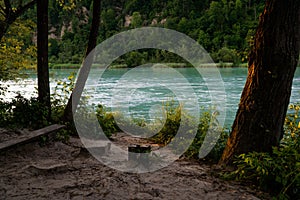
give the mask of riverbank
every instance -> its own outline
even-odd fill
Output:
[[[241,183],[224,181],[212,176],[213,166],[190,160],[180,159],[169,166],[155,172],[142,174],[137,174],[125,173],[111,169],[102,164],[89,154],[82,145],[79,138],[73,137],[67,142],[53,141],[41,147],[38,143],[32,143],[4,152],[0,152],[0,199],[106,199],[195,199],[258,199],[263,193],[250,189]],[[124,137],[120,133],[119,137],[115,137],[114,142],[121,144],[130,142],[128,138]]]
[[[232,68],[243,67],[247,67],[247,63],[241,63],[239,64],[224,62],[220,63],[216,63],[212,64],[208,63],[209,64],[204,64],[200,67],[210,67],[215,66],[219,68]],[[56,64],[51,64],[50,62],[49,67],[51,69],[79,69],[81,66],[81,64],[70,63]],[[155,67],[166,67],[179,68],[183,68],[192,67],[192,66],[186,63],[160,63]],[[115,65],[110,65],[110,68],[132,68],[134,67],[129,67],[125,64],[117,64]],[[98,67],[99,67],[99,64],[93,64],[93,66]]]

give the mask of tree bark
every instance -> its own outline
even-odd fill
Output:
[[[37,2],[37,60],[38,82],[38,98],[40,103],[47,107],[48,113],[48,119],[50,120],[51,113],[50,92],[49,76],[48,61],[48,0],[40,0],[38,1]]]
[[[88,44],[86,52],[85,57],[86,58],[92,50],[96,47],[97,43],[97,39],[99,31],[100,22],[101,6],[101,0],[93,0],[93,7],[92,22],[90,30]],[[72,93],[69,99],[65,109],[64,112],[63,120],[68,122],[73,121],[73,109],[76,109],[72,107],[73,99],[73,93]],[[92,64],[86,60],[84,60],[83,63],[83,65],[87,66],[88,69],[90,69]],[[79,74],[78,76],[80,77],[81,70],[80,72],[79,70]]]
[[[299,59],[300,39],[300,0],[267,0],[264,11],[261,16],[258,28],[256,33],[254,46],[249,56],[249,63],[248,75],[244,89],[242,93],[239,106],[229,139],[220,161],[219,164],[230,164],[234,155],[255,151],[260,152],[270,152],[273,146],[277,146],[283,135],[283,127],[291,92],[293,76]]]

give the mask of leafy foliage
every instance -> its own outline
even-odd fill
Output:
[[[40,103],[36,97],[34,97],[27,99],[19,94],[10,102],[6,102],[0,99],[0,123],[2,127],[13,128],[23,128],[36,129],[41,128],[54,123],[58,123],[63,124],[62,118],[65,106],[66,103],[74,86],[74,72],[68,77],[67,81],[57,81],[57,84],[51,97],[51,119],[49,122],[47,119],[49,113],[45,106]],[[74,128],[72,124],[68,123],[66,124],[68,129],[60,130],[57,135],[57,139],[64,140],[68,139],[69,135],[75,133]]]
[[[1,39],[0,46],[0,80],[4,80],[13,79],[20,76],[20,71],[24,69],[33,68],[36,66],[36,48],[31,42],[32,33],[34,29],[35,24],[30,20],[18,20],[11,25],[6,35]]]
[[[279,199],[300,199],[300,147],[299,112],[300,108],[299,103],[295,105],[290,105],[290,111],[287,115],[285,122],[285,132],[284,136],[279,147],[274,147],[272,153],[261,153],[253,152],[239,155],[234,162],[237,168],[234,172],[229,173],[224,177],[230,178],[234,178],[238,180],[251,181],[259,185],[263,189],[269,191],[278,196]]]
[[[219,50],[226,47],[228,50],[227,57],[218,56],[215,61],[229,62],[244,62],[247,58],[247,53],[251,44],[251,38],[254,34],[257,25],[259,13],[263,11],[264,2],[256,0],[250,2],[242,0],[224,0],[206,1],[177,0],[160,2],[156,0],[145,1],[143,0],[131,0],[123,1],[102,1],[101,21],[98,40],[98,43],[121,31],[144,26],[155,26],[173,29],[184,33],[200,43],[208,51],[213,54],[219,54]],[[91,6],[92,0],[73,1],[57,0],[52,0],[50,3],[50,20],[52,37],[49,48],[49,56],[52,63],[80,63],[84,54],[90,23]],[[165,62],[174,62],[171,57]],[[161,61],[158,56],[155,61]],[[232,57],[231,52],[234,52],[234,58]],[[157,51],[157,53],[162,55],[162,52]],[[162,56],[164,60],[167,58]]]
[[[155,26],[173,29],[184,33],[200,43],[212,56],[216,62],[232,62],[236,64],[247,61],[247,54],[251,44],[253,43],[253,36],[257,25],[259,13],[263,11],[264,1],[253,0],[250,2],[242,0],[232,0],[198,1],[184,0],[166,1],[160,2],[156,0],[144,1],[130,0],[126,1],[122,0],[120,1],[103,1],[101,11],[101,21],[98,39],[99,43],[119,32],[134,28],[145,26]],[[49,0],[49,60],[52,64],[63,63],[73,63],[78,64],[82,62],[83,57],[87,43],[88,35],[91,23],[91,18],[92,0]],[[1,41],[0,48],[0,73],[0,79],[8,79],[13,77],[17,73],[20,68],[35,66],[35,42],[36,38],[34,37],[36,18],[36,8],[32,8],[27,10],[17,21],[11,25],[10,30]],[[177,62],[176,57],[159,50],[152,51],[132,53],[128,59],[119,59],[117,64],[126,65],[130,67],[134,67],[136,63],[133,58],[139,57],[139,60],[144,60],[151,59],[152,62]],[[11,1],[13,7],[18,7],[20,3],[28,2],[30,1]],[[0,15],[0,21],[4,21],[4,16]]]
[[[170,102],[172,103],[166,103],[164,107],[165,111],[166,111],[165,115],[165,122],[163,127],[156,135],[152,137],[152,140],[158,143],[160,143],[166,145],[171,142],[171,141],[176,134],[178,130],[181,123],[188,123],[187,121],[183,122],[181,119],[182,112],[182,106],[180,105],[176,107],[175,105],[174,107],[174,103]]]
[[[101,105],[98,105],[98,107],[96,111],[96,115],[99,123],[105,135],[109,138],[111,137],[113,133],[116,133],[120,131],[120,129],[116,123],[116,122],[114,119],[113,113],[109,112],[106,108]]]
[[[199,150],[203,143],[204,139],[208,132],[211,124],[214,119],[213,115],[208,111],[202,112],[198,123],[192,118],[194,117],[189,116],[184,112],[182,112],[182,106],[177,106],[171,102],[165,105],[166,115],[166,120],[164,125],[162,129],[155,135],[151,139],[156,142],[161,144],[166,145],[172,141],[177,133],[180,126],[184,126],[188,128],[185,128],[187,133],[192,132],[192,127],[197,126],[197,130],[196,135],[191,144],[187,150],[184,155],[189,158],[194,158],[198,160]],[[220,138],[212,138],[217,140],[216,144],[210,144],[215,146],[205,159],[209,159],[209,160],[217,162],[221,155],[225,147],[226,142],[228,137],[228,133],[227,133],[219,127],[218,127],[221,132]],[[186,145],[182,137],[178,139],[181,140],[176,143],[180,146],[181,145],[186,146]]]
[[[149,133],[153,133],[153,130],[158,130],[158,133],[153,136],[149,139],[154,142],[164,145],[166,145],[173,141],[175,136],[178,132],[179,126],[185,126],[186,133],[192,132],[191,131],[195,125],[195,121],[191,116],[189,116],[184,112],[182,112],[182,106],[177,105],[173,102],[168,102],[163,105],[165,111],[165,120],[157,119],[151,122],[141,119],[132,121],[123,117],[120,113],[113,113],[108,109],[101,105],[98,105],[96,112],[97,117],[101,127],[105,135],[109,138],[113,134],[121,131],[121,130],[116,122],[114,117],[118,116],[118,123],[122,123],[128,126],[134,124],[134,131],[139,127],[143,127],[143,133],[147,132],[147,128],[149,128]],[[196,131],[197,131],[196,136],[190,146],[187,150],[184,155],[185,157],[198,159],[199,150],[210,126],[212,115],[208,112],[203,112],[203,113],[199,120],[201,120],[196,125],[198,127]],[[225,147],[226,142],[228,137],[228,133],[220,128],[221,130],[221,135],[216,144],[212,144],[215,146],[206,158],[204,158],[216,162],[217,162],[221,155]],[[179,137],[179,141],[175,141],[176,145],[179,149],[187,146],[186,141]],[[162,128],[158,129],[162,124],[160,123],[164,123]],[[86,118],[88,119],[88,115]]]
[[[11,101],[13,102],[2,102],[0,103],[1,109],[0,108],[1,118],[0,123],[6,126],[19,127],[26,127],[36,129],[36,128],[40,128],[46,125],[47,123],[46,117],[48,113],[48,112],[39,102],[37,98],[33,97],[30,99],[26,99],[19,94]]]
[[[74,9],[76,5],[76,1],[74,0],[57,0],[59,4],[62,8],[66,10],[70,10]]]

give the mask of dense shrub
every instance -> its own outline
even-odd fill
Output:
[[[291,105],[285,121],[285,133],[283,138],[279,147],[274,147],[272,153],[261,153],[253,152],[239,155],[235,160],[234,164],[238,168],[234,171],[226,174],[225,177],[245,181],[250,181],[255,183],[262,189],[272,193],[278,197],[278,199],[300,199],[300,133],[299,115],[300,105],[296,105]]]
[[[61,81],[57,81],[57,84],[51,97],[51,118],[49,121],[48,117],[49,113],[46,107],[40,103],[37,97],[33,97],[28,99],[19,94],[17,94],[9,103],[0,98],[0,123],[1,127],[12,128],[21,128],[38,129],[54,123],[66,124],[71,129],[60,130],[57,135],[59,139],[66,140],[73,131],[74,133],[74,127],[71,130],[72,124],[62,121],[62,117],[64,112],[64,109],[71,92],[74,85],[74,74],[72,73],[68,78],[68,80],[63,82]]]
[[[24,127],[36,129],[45,126],[47,123],[46,117],[47,119],[48,112],[39,102],[37,98],[33,97],[29,99],[24,98],[24,97],[19,94],[17,94],[17,95],[11,102],[7,102],[1,101],[0,104],[0,123],[2,127]]]
[[[241,62],[241,59],[240,59],[236,50],[227,48],[228,47],[224,47],[220,49],[215,53],[212,53],[212,57],[215,62],[220,62],[237,64]]]
[[[228,133],[223,130],[218,124],[214,124],[214,130],[209,130],[211,123],[217,123],[215,116],[211,112],[207,111],[202,112],[198,123],[194,119],[181,110],[184,109],[180,106],[175,106],[171,104],[167,104],[166,109],[165,107],[166,113],[166,121],[164,127],[152,138],[155,142],[160,143],[166,145],[172,141],[177,133],[180,124],[184,124],[184,126],[189,127],[189,125],[191,130],[187,128],[187,132],[191,131],[193,126],[197,123],[196,126],[198,127],[196,135],[192,143],[184,154],[185,157],[198,159],[199,150],[203,143],[205,137],[209,131],[217,131],[221,133],[220,138],[219,134],[210,134],[213,135],[217,135],[214,137],[219,137],[219,138],[210,138],[211,143],[207,145],[212,145],[213,147],[209,154],[204,158],[214,161],[218,161],[225,147],[226,142],[228,137]],[[186,145],[185,142],[179,142],[176,144],[182,145]],[[186,141],[182,138],[179,138],[183,141]]]
[[[100,105],[98,105],[98,107],[96,111],[96,115],[99,123],[105,135],[109,138],[111,137],[113,133],[116,133],[120,131],[120,129],[117,124],[114,118],[113,113],[108,111],[104,106]]]
[[[185,153],[184,155],[185,157],[198,159],[199,150],[208,131],[213,118],[211,113],[207,111],[203,112],[200,118],[198,124],[194,118],[188,115],[183,111],[182,113],[182,106],[178,105],[173,102],[168,102],[163,105],[165,112],[164,120],[155,119],[155,120],[151,122],[147,122],[143,119],[135,120],[130,120],[123,117],[118,113],[113,113],[108,109],[100,105],[98,107],[96,111],[97,118],[104,133],[108,138],[114,133],[120,132],[121,130],[115,120],[114,116],[117,116],[119,118],[118,123],[125,125],[130,131],[130,126],[134,126],[132,130],[139,132],[138,127],[142,127],[145,134],[146,134],[148,130],[151,134],[154,129],[159,131],[153,136],[149,138],[152,141],[163,145],[167,145],[173,140],[177,133],[180,126],[185,126],[185,130],[187,134],[193,134],[192,131],[196,125],[197,126],[196,130],[197,132],[195,137],[192,143]],[[214,130],[222,132],[219,138],[213,138],[213,140],[218,142],[212,144],[214,147],[205,159],[209,159],[213,161],[218,161],[225,146],[228,137],[228,133],[223,130],[222,128],[217,125],[216,127],[220,130]],[[183,138],[178,138],[178,141],[175,141],[178,149],[186,147],[188,141]],[[160,130],[156,127],[162,127]]]
[[[155,135],[151,138],[154,141],[161,144],[167,145],[173,138],[176,134],[180,125],[180,123],[187,123],[181,121],[181,113],[182,107],[180,106],[176,107],[171,104],[167,103],[164,105],[166,113],[165,114],[165,122],[163,128]]]

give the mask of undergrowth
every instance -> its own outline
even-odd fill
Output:
[[[72,124],[68,122],[64,122],[62,118],[65,106],[73,88],[74,84],[74,74],[71,74],[66,81],[57,81],[57,84],[51,96],[51,118],[49,121],[48,116],[49,114],[47,109],[44,105],[40,103],[37,97],[32,97],[28,99],[17,93],[15,97],[10,101],[5,101],[2,99],[0,99],[0,126],[5,128],[12,129],[26,128],[32,130],[38,129],[55,123],[64,124],[68,127],[57,132],[57,139],[62,140],[67,140],[70,134],[74,133],[74,128]],[[42,138],[43,142],[46,138]],[[37,96],[37,94],[34,95]]]
[[[300,199],[300,118],[299,114],[300,110],[300,104],[289,106],[289,111],[286,118],[284,128],[284,136],[279,147],[274,147],[272,153],[263,153],[251,152],[246,154],[242,154],[235,158],[234,165],[236,167],[235,171],[226,173],[222,176],[227,179],[235,179],[241,181],[249,181],[258,185],[263,190],[270,192],[276,199]],[[173,141],[178,131],[180,126],[185,125],[187,133],[193,134],[194,139],[188,149],[185,151],[184,156],[190,158],[198,158],[200,147],[203,145],[204,139],[208,134],[213,136],[209,141],[213,147],[209,154],[204,158],[215,162],[219,160],[227,141],[228,133],[223,128],[218,126],[217,122],[216,113],[202,110],[200,118],[196,121],[184,111],[181,105],[174,106],[171,102],[164,105],[165,114],[162,128],[155,135],[150,138],[151,140],[161,144],[166,145]],[[61,119],[63,114],[64,108],[74,84],[74,77],[72,74],[66,82],[58,82],[53,94],[51,96],[52,108],[51,121],[47,121],[47,110],[39,102],[37,98],[33,98],[27,99],[18,94],[11,102],[5,102],[0,99],[0,123],[1,127],[5,127],[18,128],[18,127],[35,129],[40,128],[53,123],[62,123]],[[99,123],[107,137],[111,137],[112,134],[121,131],[121,130],[113,117],[117,115],[108,109],[100,105],[96,108],[96,115]],[[66,140],[74,131],[73,124],[67,124],[69,128],[58,132],[57,138],[61,140]],[[133,123],[139,127],[148,127],[146,121],[142,119],[133,121],[123,118],[124,124],[128,124]],[[186,146],[185,138],[177,138],[176,144],[180,146]],[[197,125],[196,132],[193,132],[191,128]],[[209,128],[213,123],[216,129]],[[210,134],[215,131],[221,134]],[[149,127],[155,128],[153,125]]]
[[[154,136],[151,139],[156,142],[165,145],[169,144],[171,141],[175,140],[175,137],[178,132],[179,126],[184,126],[187,133],[195,134],[189,148],[185,151],[184,156],[190,158],[198,159],[199,151],[200,148],[203,144],[204,140],[208,134],[210,134],[209,143],[208,145],[213,148],[205,158],[206,160],[208,159],[214,162],[218,161],[225,147],[226,142],[228,137],[228,133],[223,128],[219,126],[216,116],[217,111],[213,113],[209,110],[204,110],[203,108],[198,120],[191,116],[190,116],[184,111],[182,106],[175,106],[170,103],[166,103],[165,106],[166,114],[166,118],[165,123],[162,129]],[[177,138],[178,142],[176,142],[176,148],[181,149],[181,146],[187,146],[186,142],[189,142],[189,139],[182,137]],[[196,133],[193,132],[193,127],[196,126]]]
[[[273,147],[272,153],[264,153],[251,152],[246,154],[242,154],[235,158],[234,165],[236,166],[236,170],[232,172],[224,174],[224,178],[229,179],[235,179],[241,181],[249,181],[259,186],[259,188],[270,193],[274,196],[274,199],[300,199],[300,125],[299,118],[300,104],[290,105],[289,108],[290,112],[286,116],[284,128],[284,136],[279,146],[280,147]]]
[[[188,115],[183,109],[181,105],[178,106],[171,102],[167,102],[162,105],[162,109],[165,110],[163,120],[156,119],[152,122],[148,123],[143,119],[131,121],[122,117],[120,114],[111,112],[103,106],[99,105],[96,112],[100,124],[103,131],[107,137],[111,137],[112,134],[121,131],[114,119],[114,115],[118,115],[118,117],[122,119],[120,120],[130,131],[130,126],[134,126],[131,130],[138,132],[138,127],[143,128],[144,133],[149,132],[157,131],[156,134],[149,138],[152,141],[159,144],[166,145],[170,144],[171,142],[175,144],[176,148],[173,150],[181,150],[189,145],[189,148],[184,152],[184,157],[198,159],[199,150],[207,133],[216,136],[210,138],[211,144],[208,144],[214,146],[210,152],[205,158],[217,163],[224,149],[228,137],[228,133],[218,125],[216,118],[209,110],[202,110],[202,114],[198,120],[194,119],[194,117]],[[179,127],[184,127],[185,134],[193,134],[186,137],[175,137],[178,133]],[[189,138],[194,138],[190,144]],[[162,127],[159,131],[156,127]],[[215,128],[210,130],[210,126]],[[147,130],[148,127],[151,130]],[[215,133],[211,132],[215,131]]]

